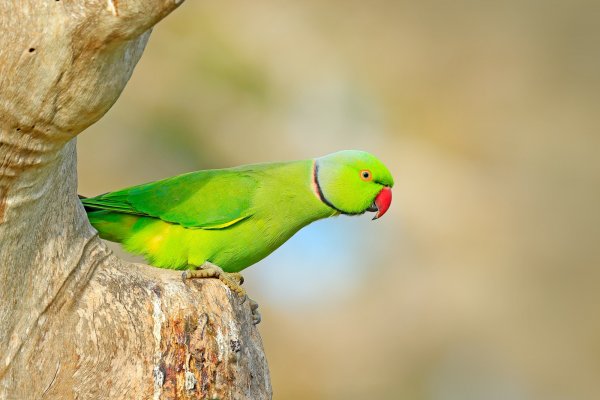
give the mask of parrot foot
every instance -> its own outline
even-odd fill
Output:
[[[244,280],[241,274],[237,273],[228,273],[224,271],[219,267],[206,261],[205,263],[193,270],[187,270],[183,272],[182,277],[183,280],[194,278],[217,278],[223,282],[227,287],[241,297],[242,297],[242,304],[246,299],[246,291],[240,286]]]
[[[234,292],[240,296],[243,304],[248,299],[253,321],[254,326],[261,322],[262,317],[258,311],[258,303],[247,296],[246,291],[241,286],[245,280],[240,273],[228,273],[224,271],[218,266],[208,262],[207,262],[202,265],[193,269],[187,270],[182,273],[182,279],[185,280],[193,278],[218,278],[228,287]]]

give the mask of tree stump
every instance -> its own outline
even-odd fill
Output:
[[[180,273],[122,261],[111,254],[90,225],[77,196],[76,161],[76,135],[103,116],[120,95],[144,49],[153,26],[177,7],[182,0],[24,0],[4,2],[0,25],[0,399],[271,399],[269,372],[258,332],[253,324],[248,302],[244,303],[218,280],[182,281]]]

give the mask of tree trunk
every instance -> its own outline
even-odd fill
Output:
[[[176,8],[182,0],[21,0],[3,2],[0,23],[0,399],[262,399],[271,397],[269,374],[259,334],[253,325],[248,302],[244,304],[218,280],[182,281],[179,273],[117,260],[98,238],[77,198],[75,136],[100,118],[119,97],[145,47],[152,26]]]

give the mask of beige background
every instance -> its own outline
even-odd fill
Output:
[[[270,257],[245,272],[251,296],[260,302],[264,319],[260,327],[271,368],[275,399],[425,399],[429,400],[532,399],[600,399],[600,250],[599,120],[600,82],[600,8],[597,2],[516,1],[498,2],[319,1],[281,2],[267,0],[255,2],[188,2],[157,27],[127,89],[111,111],[79,138],[79,193],[92,195],[201,168],[233,166],[244,163],[307,158],[346,148],[367,149],[382,158],[396,178],[392,208],[382,220],[342,217],[310,225]]]

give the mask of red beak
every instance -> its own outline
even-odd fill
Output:
[[[373,219],[374,220],[379,218],[385,214],[389,208],[391,204],[392,198],[392,192],[390,188],[386,186],[379,193],[375,198],[374,203],[377,209],[377,212]]]

